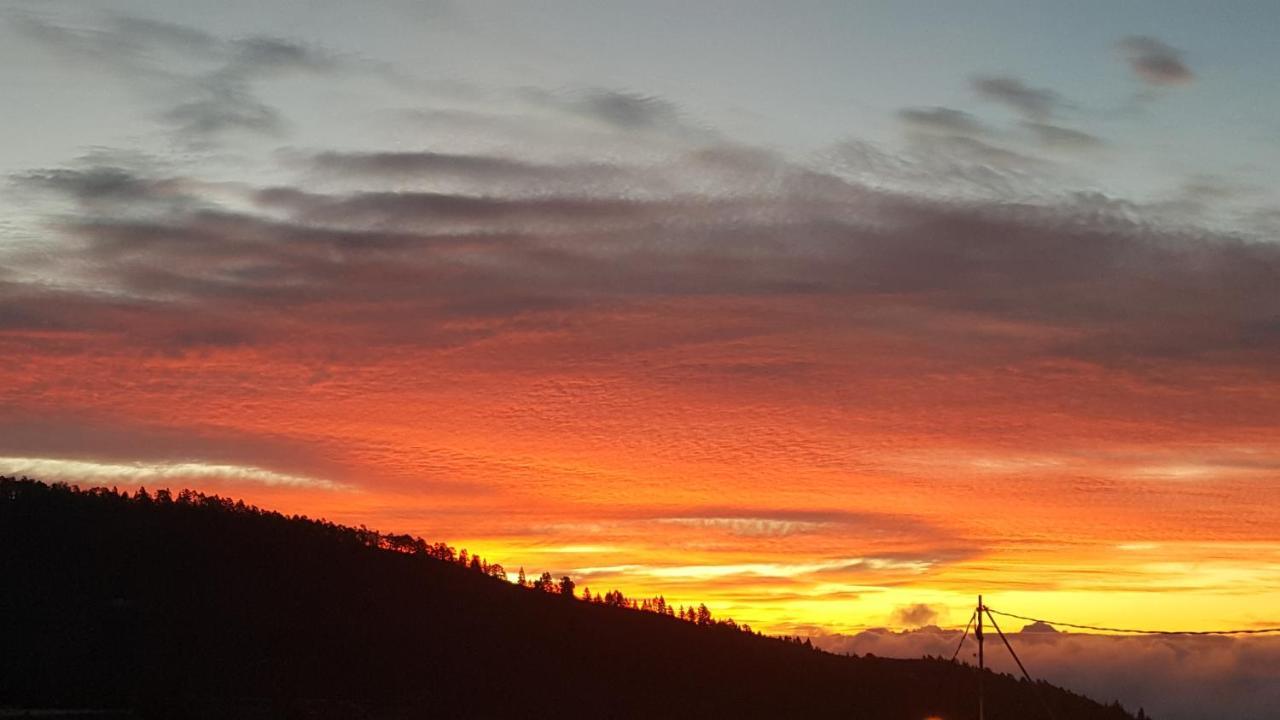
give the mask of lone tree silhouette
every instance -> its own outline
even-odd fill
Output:
[[[560,594],[567,599],[574,599],[575,582],[567,575],[560,579],[558,587]]]

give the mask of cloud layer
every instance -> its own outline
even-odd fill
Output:
[[[1105,702],[1118,700],[1133,713],[1141,706],[1149,716],[1163,720],[1191,720],[1214,717],[1259,720],[1270,717],[1280,693],[1280,637],[1235,638],[1227,637],[1124,637],[1068,633],[1024,632],[1008,635],[1017,653],[1034,677],[1075,690]],[[927,628],[918,631],[898,633],[878,629],[849,636],[816,637],[814,642],[827,650],[888,657],[953,656],[961,633]],[[995,671],[1021,675],[996,635],[987,636],[986,658]],[[972,638],[960,660],[976,665]]]

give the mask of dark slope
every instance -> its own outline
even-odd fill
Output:
[[[124,708],[154,717],[527,717],[551,714],[593,717],[828,717],[920,720],[933,714],[951,720],[975,717],[975,671],[949,662],[839,657],[721,627],[703,627],[650,613],[592,604],[525,589],[431,557],[370,548],[357,530],[246,509],[213,497],[163,503],[3,479],[0,492],[0,706]],[[1034,686],[989,674],[987,718],[995,720],[1042,717]],[[1040,686],[1060,718],[1119,720],[1130,716],[1058,689]]]

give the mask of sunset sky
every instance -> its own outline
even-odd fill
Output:
[[[703,2],[218,2],[5,2],[0,17],[0,472],[89,485],[194,487],[278,509],[446,541],[508,566],[575,576],[581,586],[697,603],[771,633],[849,634],[873,627],[963,626],[980,591],[995,608],[1077,622],[1178,629],[1280,625],[1280,42],[1280,4],[1183,2]]]

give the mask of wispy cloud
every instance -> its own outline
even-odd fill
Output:
[[[1128,61],[1135,76],[1146,83],[1158,86],[1190,84],[1196,77],[1185,62],[1181,51],[1156,38],[1145,36],[1129,36],[1120,41],[1119,48]]]
[[[1062,105],[1063,101],[1059,94],[1050,89],[1033,87],[1015,76],[979,76],[972,79],[972,87],[981,98],[1005,105],[1030,120],[1041,121],[1049,117]]]
[[[280,111],[259,95],[258,82],[288,74],[327,74],[356,67],[356,63],[309,44],[279,37],[256,35],[226,39],[192,27],[122,14],[108,14],[89,24],[70,24],[21,13],[10,18],[26,36],[90,71],[111,73],[161,107],[154,116],[185,142],[204,143],[232,130],[265,135],[279,135],[288,124]]]
[[[88,485],[127,484],[131,485],[156,484],[180,486],[186,483],[202,484],[210,481],[235,485],[245,483],[278,487],[335,491],[352,489],[349,485],[328,480],[276,472],[257,467],[193,462],[155,463],[151,462],[115,463],[54,458],[0,457],[0,474],[38,478],[49,482],[58,481]]]
[[[932,107],[928,108],[907,108],[899,111],[898,117],[911,128],[933,132],[956,133],[967,135],[981,135],[987,132],[985,126],[971,114],[950,108],[942,107]]]
[[[823,529],[827,523],[769,518],[733,517],[675,517],[656,519],[660,523],[710,529],[723,530],[735,535],[768,537],[801,534]]]
[[[1037,122],[1028,122],[1023,125],[1031,131],[1041,144],[1053,148],[1073,150],[1099,148],[1105,144],[1102,139],[1094,135],[1078,130],[1054,124]]]
[[[835,571],[869,570],[873,571],[919,573],[929,569],[930,562],[922,560],[903,560],[888,558],[838,558],[819,562],[799,563],[745,563],[714,565],[657,566],[635,565],[575,568],[574,572],[586,577],[624,573],[633,576],[644,576],[663,579],[696,580],[705,580],[735,576],[750,576],[764,578],[791,578]]]

